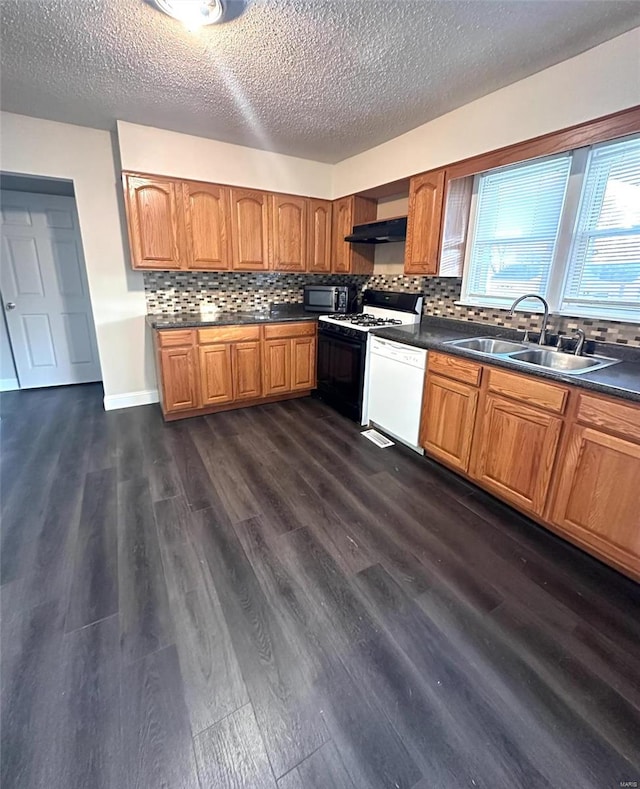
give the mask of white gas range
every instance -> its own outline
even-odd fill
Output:
[[[361,313],[320,315],[319,319],[318,340],[318,394],[335,408],[356,421],[362,422],[367,413],[366,395],[367,357],[368,333],[370,329],[386,326],[419,324],[422,314],[423,294],[387,291],[365,290],[363,296],[363,309]]]
[[[415,294],[367,290],[363,297],[363,311],[358,313],[336,313],[320,316],[318,320],[343,328],[353,329],[360,332],[367,332],[372,328],[377,328],[385,326],[418,324],[421,319],[423,299],[422,294]]]

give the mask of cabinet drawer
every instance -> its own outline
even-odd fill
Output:
[[[312,336],[316,334],[316,325],[315,321],[308,321],[306,322],[294,322],[279,324],[275,324],[265,325],[264,330],[264,335],[265,339],[279,339],[289,337],[293,337]]]
[[[206,328],[198,330],[198,340],[200,344],[205,344],[227,342],[253,341],[259,339],[260,329],[258,325],[244,325],[240,326],[226,326]]]
[[[158,344],[161,348],[185,346],[193,344],[194,334],[194,330],[190,329],[186,330],[175,330],[171,329],[158,331]]]
[[[488,387],[491,392],[497,393],[528,404],[533,405],[548,411],[561,414],[565,411],[569,393],[568,388],[541,381],[532,377],[506,372],[495,369],[488,369],[489,383]]]
[[[463,358],[437,353],[430,353],[428,356],[428,363],[429,371],[435,373],[466,383],[476,386],[480,384],[482,369],[481,365]]]
[[[580,423],[592,426],[616,434],[640,444],[640,407],[617,402],[588,395],[580,394],[577,415],[577,419]]]

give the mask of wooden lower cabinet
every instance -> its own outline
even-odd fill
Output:
[[[640,406],[622,401],[487,365],[474,373],[466,359],[431,352],[426,380],[420,441],[426,452],[529,516],[639,581],[640,575]]]
[[[264,395],[268,396],[291,391],[291,339],[284,338],[264,340],[263,351]]]
[[[312,390],[316,385],[316,352],[317,344],[315,336],[304,336],[306,337],[268,339],[264,341],[263,351],[264,395],[269,396],[288,392]]]
[[[428,374],[424,399],[421,438],[422,445],[429,453],[453,467],[464,471],[468,469],[474,424],[478,399],[478,390],[473,386],[433,374]]]
[[[305,337],[291,339],[291,390],[308,390],[316,387],[316,367],[317,343],[315,337]]]
[[[281,324],[225,326],[183,330],[173,329],[157,331],[155,335],[162,408],[165,418],[172,419],[259,402],[267,398],[292,397],[307,393],[316,387],[316,324],[308,322],[294,322]]]
[[[197,355],[196,348],[191,346],[161,348],[160,353],[161,377],[163,393],[163,407],[166,413],[170,413],[194,409],[199,407],[197,371]]]
[[[547,500],[557,448],[562,428],[562,419],[538,409],[487,392],[479,417],[480,421],[474,444],[474,454],[470,474],[475,479],[504,499],[538,515],[542,515]]]
[[[260,398],[262,394],[260,355],[260,341],[249,341],[247,342],[220,343],[199,346],[202,406],[222,404],[240,400],[250,400]]]
[[[234,343],[232,347],[233,393],[235,400],[258,399],[262,393],[260,347],[259,340],[239,343]]]
[[[199,346],[201,390],[202,405],[213,405],[231,402],[234,398],[234,392],[232,366],[232,348],[229,344],[220,344]]]
[[[558,478],[551,517],[552,522],[584,544],[590,545],[627,567],[640,571],[640,495],[638,488],[640,481],[640,444],[583,425],[574,425],[571,429],[565,449],[561,474]]]

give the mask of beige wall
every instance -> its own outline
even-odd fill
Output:
[[[374,274],[403,275],[405,246],[403,242],[390,243],[377,245],[375,249],[374,266]],[[408,195],[401,195],[382,199],[378,202],[377,211],[377,220],[407,215],[408,210]]]
[[[243,186],[279,192],[307,195],[322,198],[330,198],[332,185],[332,166],[326,164],[149,127],[118,121],[119,150],[123,169],[168,175],[176,177]]]
[[[4,172],[73,179],[93,310],[107,407],[149,402],[157,399],[150,335],[145,330],[146,308],[142,275],[130,270],[125,251],[124,229],[121,221],[119,198],[120,185],[114,162],[111,136],[108,132],[3,113],[0,118],[1,144],[0,167]]]
[[[333,170],[333,195],[337,198],[488,151],[640,104],[640,26],[597,47],[475,101],[374,148],[338,163]]]
[[[157,393],[151,335],[145,323],[146,307],[142,274],[130,269],[121,193],[120,168],[138,170],[324,197],[330,197],[331,166],[127,123],[118,123],[119,139],[115,140],[108,132],[1,112],[0,121],[1,139],[0,168],[4,172],[73,180],[74,184],[105,391],[105,407],[114,408],[156,401]],[[3,347],[1,364],[10,362]]]

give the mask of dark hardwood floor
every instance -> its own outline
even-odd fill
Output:
[[[640,587],[540,528],[437,465],[396,447],[380,450],[360,436],[358,427],[313,399],[290,401],[164,425],[157,405],[105,414],[99,386],[8,393],[1,396],[2,578],[2,703],[1,784],[4,789],[332,789],[458,789],[606,789],[640,785]]]

